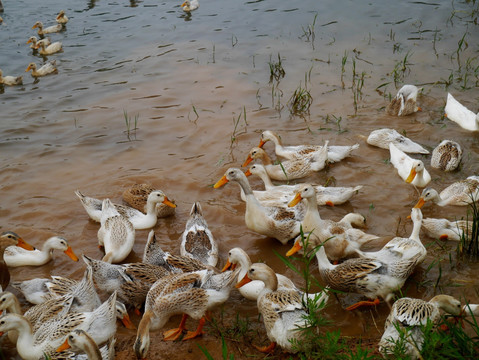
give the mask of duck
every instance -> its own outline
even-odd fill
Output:
[[[463,220],[451,221],[447,219],[425,218],[422,226],[428,236],[435,239],[445,240],[460,241],[465,236],[471,238],[472,236],[473,225],[473,221],[469,220]]]
[[[389,315],[385,323],[385,330],[379,342],[379,352],[386,357],[394,353],[394,348],[400,339],[404,347],[405,353],[415,359],[421,358],[420,354],[424,341],[424,334],[421,327],[427,324],[429,321],[436,325],[440,322],[441,318],[440,309],[455,316],[460,316],[462,309],[460,301],[451,296],[442,294],[434,296],[431,300],[427,301],[421,299],[405,297],[397,300],[393,305]]]
[[[459,206],[466,206],[479,198],[479,176],[469,176],[468,178],[455,182],[444,189],[439,193],[431,187],[427,187],[423,190],[419,199],[415,206],[416,207],[421,208],[427,202],[432,202],[440,206],[446,206],[450,205]]]
[[[384,128],[372,131],[369,135],[366,142],[370,145],[382,148],[383,149],[389,149],[389,144],[392,142],[397,148],[406,153],[412,153],[429,154],[430,152],[426,149],[420,145],[406,137],[400,134],[394,129]]]
[[[182,335],[188,316],[200,322],[196,330],[187,332],[183,340],[192,339],[203,334],[202,329],[206,321],[207,312],[213,308],[224,303],[229,298],[230,292],[236,281],[238,271],[232,271],[216,274],[211,270],[202,270],[194,272],[177,274],[172,274],[158,280],[151,288],[146,298],[145,311],[138,326],[137,336],[133,348],[137,358],[146,358],[150,342],[149,330],[162,329],[171,316],[178,314],[184,314],[178,328],[169,330],[163,333],[165,340],[176,340]]]
[[[78,261],[78,257],[74,253],[72,249],[65,238],[58,236],[52,236],[44,244],[41,251],[37,249],[29,251],[17,246],[10,246],[5,249],[4,256],[4,260],[8,267],[29,266],[41,266],[53,259],[53,250],[61,250],[74,261]]]
[[[216,266],[218,259],[218,246],[213,236],[203,215],[202,207],[199,202],[195,202],[192,207],[184,231],[181,237],[180,250],[180,255],[191,257],[211,266]]]
[[[103,200],[101,218],[101,225],[97,235],[100,246],[103,246],[105,250],[105,255],[102,260],[111,263],[118,263],[123,261],[130,253],[133,247],[135,240],[135,229],[131,221],[126,217],[120,214],[109,198]]]
[[[0,85],[6,85],[10,86],[17,85],[22,85],[23,83],[23,76],[3,76],[3,73],[1,69],[0,70]]]
[[[257,299],[258,310],[262,317],[268,338],[271,342],[269,346],[261,347],[255,346],[260,352],[271,353],[278,344],[284,351],[295,352],[292,340],[296,340],[297,345],[302,339],[302,330],[308,326],[307,320],[308,312],[305,302],[303,302],[300,292],[289,289],[278,289],[278,277],[272,268],[263,263],[254,263],[249,268],[247,272],[244,276],[235,286],[239,289],[253,281],[261,281],[264,285]],[[324,292],[318,300],[319,303],[328,301],[328,292]]]
[[[356,255],[356,251],[364,244],[370,241],[378,238],[378,236],[367,234],[358,229],[352,228],[352,223],[364,224],[364,217],[359,214],[349,214],[338,222],[330,220],[323,220],[320,215],[317,205],[316,200],[315,188],[309,184],[304,184],[297,192],[295,196],[288,205],[295,208],[304,198],[306,201],[306,212],[304,218],[301,222],[303,234],[308,234],[307,243],[307,248],[314,247],[323,244],[329,258],[334,261],[338,261],[344,258]],[[295,241],[293,246],[285,255],[290,256],[302,249],[304,240],[303,236],[298,236]]]
[[[296,160],[287,160],[275,165],[269,156],[262,148],[256,147],[251,149],[247,158],[242,166],[246,168],[253,159],[259,159],[263,164],[270,178],[274,180],[278,180],[287,181],[307,177],[318,171],[322,170],[326,165],[328,141],[325,141],[322,151],[310,156],[294,159]]]
[[[38,48],[37,44],[39,41],[36,36],[31,36],[26,43],[27,44],[31,44],[30,47],[32,50],[36,51]],[[41,39],[45,46],[49,46],[51,43],[51,41],[49,37],[44,37],[46,38]]]
[[[288,160],[294,160],[305,157],[314,156],[314,154],[321,153],[323,146],[319,145],[307,145],[283,146],[281,139],[276,133],[270,130],[266,130],[262,132],[258,147],[262,148],[267,141],[272,141],[275,146],[275,151],[276,155]],[[359,148],[359,144],[355,144],[351,146],[339,146],[331,145],[327,147],[328,158],[327,159],[328,163],[333,163],[338,162],[351,155],[351,152]]]
[[[56,22],[60,24],[65,25],[69,20],[69,18],[65,15],[65,11],[61,9],[56,18]]]
[[[433,150],[431,160],[431,167],[439,169],[448,172],[453,171],[457,169],[462,159],[462,154],[463,152],[461,146],[457,142],[450,140],[444,140]]]
[[[37,21],[32,27],[32,29],[38,28],[38,32],[37,30],[39,36],[42,37],[46,34],[55,33],[59,32],[63,29],[62,24],[58,24],[50,26],[45,28],[44,29],[43,24],[41,21]]]
[[[30,63],[25,71],[26,72],[32,70],[32,73],[31,73],[33,77],[40,77],[45,76],[51,74],[56,74],[58,73],[58,69],[56,67],[56,60],[53,60],[46,63],[38,69],[35,63]]]
[[[22,239],[19,235],[12,231],[5,231],[0,234],[0,292],[4,291],[8,286],[10,282],[10,274],[7,266],[3,260],[4,252],[7,247],[13,246],[17,246],[30,251],[36,249]]]
[[[386,108],[386,112],[390,115],[397,116],[406,116],[422,110],[417,104],[417,97],[419,89],[414,85],[404,85],[398,92],[395,98],[388,104]]]
[[[183,2],[181,6],[184,11],[186,12],[190,12],[195,10],[199,8],[199,1],[197,0],[187,0]]]
[[[22,359],[29,360],[35,360],[42,358],[46,355],[54,354],[56,349],[62,344],[66,336],[74,329],[80,329],[87,330],[96,343],[100,344],[109,340],[116,333],[116,293],[114,293],[99,307],[92,312],[74,313],[69,313],[62,317],[43,322],[37,331],[33,332],[32,325],[24,316],[16,314],[8,314],[0,318],[0,333],[6,332],[12,330],[18,331],[18,338],[16,344],[18,354]]]
[[[68,334],[64,342],[56,350],[56,352],[65,352],[66,350],[70,350],[74,352],[80,352],[85,354],[88,360],[115,360],[115,347],[116,341],[115,337],[110,338],[108,344],[100,348],[98,346],[90,335],[85,331],[81,329],[76,329]],[[83,355],[75,355],[74,359],[80,360],[86,357]],[[52,358],[54,360],[58,357],[54,355]]]
[[[392,143],[389,144],[390,154],[390,161],[397,170],[400,177],[405,181],[414,185],[418,187],[424,187],[431,181],[431,177],[429,173],[421,160],[414,159],[410,157],[405,153],[399,149]]]
[[[59,52],[63,50],[62,45],[63,47],[62,43],[58,41],[47,45],[42,41],[44,40],[41,40],[37,41],[37,49],[40,49],[39,52],[42,55],[50,55]]]
[[[216,189],[231,181],[237,182],[244,192],[246,200],[245,223],[249,229],[266,236],[275,238],[283,244],[294,238],[300,234],[300,228],[304,213],[300,211],[296,211],[284,207],[270,206],[264,206],[255,198],[250,185],[246,176],[239,168],[229,168],[224,175],[213,187]]]
[[[140,211],[147,214],[147,203],[148,195],[152,192],[156,190],[153,186],[143,183],[138,184],[134,184],[126,189],[125,190],[122,195],[123,200],[127,205]],[[156,203],[156,213],[158,218],[162,218],[170,216],[175,213],[176,208],[167,205],[163,203]],[[168,196],[169,201],[175,205],[175,200],[169,197]]]
[[[447,98],[445,109],[445,116],[452,121],[456,123],[461,127],[466,130],[473,131],[479,131],[479,113],[477,114],[468,109],[454,98],[449,92]]]
[[[264,184],[265,190],[263,191],[253,190],[253,193],[258,200],[264,205],[272,205],[283,206],[288,204],[295,195],[295,194],[305,183],[301,183],[293,185],[274,185],[267,173],[263,165],[259,164],[253,164],[245,173],[246,177],[253,175],[260,177]],[[332,206],[344,204],[346,202],[353,196],[364,187],[361,185],[350,187],[325,187],[320,185],[312,184],[316,191],[316,200],[318,205],[325,205]],[[242,200],[245,200],[243,191],[241,195]]]
[[[164,193],[160,189],[152,192],[148,195],[147,206],[147,213],[145,214],[138,210],[131,207],[118,204],[114,204],[119,213],[127,218],[132,223],[135,230],[142,230],[149,229],[155,226],[157,222],[156,212],[155,208],[156,204],[161,203],[174,208],[177,206],[170,202]],[[74,192],[80,200],[84,208],[91,219],[97,222],[101,222],[102,204],[102,200],[101,200],[83,195],[78,189]]]

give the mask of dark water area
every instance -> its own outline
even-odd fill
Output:
[[[164,191],[178,205],[175,216],[159,220],[155,230],[164,250],[176,253],[193,201],[200,201],[209,226],[218,241],[220,254],[219,268],[225,263],[229,249],[240,246],[256,261],[263,261],[301,286],[304,280],[281,262],[274,252],[285,254],[292,244],[285,245],[247,229],[244,222],[245,204],[241,201],[236,183],[214,191],[212,186],[229,167],[240,167],[252,147],[257,146],[261,132],[268,129],[280,134],[285,144],[323,144],[327,138],[331,145],[361,145],[351,156],[302,181],[341,186],[364,186],[347,204],[319,209],[322,217],[336,220],[350,212],[359,212],[367,218],[367,231],[382,238],[370,247],[377,248],[395,235],[410,235],[413,224],[406,219],[419,196],[415,188],[402,180],[389,162],[389,151],[367,145],[365,139],[372,130],[391,127],[432,151],[444,138],[459,142],[465,154],[459,170],[449,174],[430,167],[430,155],[412,155],[423,160],[432,177],[431,186],[440,190],[454,182],[479,173],[479,135],[463,129],[443,116],[448,91],[472,111],[479,111],[479,53],[478,4],[471,1],[400,2],[334,1],[202,1],[198,10],[186,15],[176,1],[5,1],[0,28],[0,67],[5,75],[24,76],[23,86],[0,87],[0,229],[15,231],[36,247],[52,235],[65,236],[77,254],[100,258],[104,255],[97,247],[98,225],[90,220],[73,192],[78,188],[87,195],[121,202],[121,194],[131,184],[147,182]],[[478,263],[456,259],[456,242],[440,242],[421,233],[421,239],[428,249],[428,257],[403,288],[403,294],[428,299],[440,292],[478,304]],[[333,296],[324,312],[345,335],[370,339],[380,338],[389,308],[383,303],[375,309],[346,312]],[[37,31],[30,29],[38,19],[48,27],[62,8],[70,19],[63,32],[49,35],[52,41],[62,41],[64,51],[44,58],[33,53],[25,41]],[[59,252],[53,261],[43,266],[11,269],[13,281],[58,275],[79,279],[85,267],[82,261],[75,263]],[[387,115],[384,108],[403,84],[414,84],[421,88],[417,103],[423,110],[406,118]],[[234,319],[237,313],[249,315],[259,330],[256,305],[234,292],[223,310],[226,319]],[[298,87],[308,89],[313,100],[307,116],[291,116],[288,106],[289,99]],[[424,206],[424,217],[458,219],[466,217],[467,207]],[[171,358],[201,356],[195,342],[177,345],[163,344],[158,352]],[[25,70],[30,62],[40,64],[47,60],[57,60],[58,74],[35,79]],[[119,329],[118,358],[130,358],[135,332]],[[135,246],[125,262],[140,261],[149,231],[137,230]],[[277,63],[279,55],[286,76],[270,83],[270,64]],[[240,343],[237,360],[258,352],[249,345]],[[219,341],[210,334],[196,342],[214,350]],[[2,339],[8,357],[16,357],[14,348]],[[250,177],[253,189],[262,189],[260,179]],[[264,148],[273,156],[273,147],[268,143]],[[179,318],[174,317],[168,325],[175,325]]]

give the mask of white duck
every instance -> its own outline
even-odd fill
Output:
[[[1,69],[0,71],[0,85],[7,85],[11,86],[16,85],[22,85],[23,83],[23,77],[21,76],[3,76],[3,73]]]
[[[128,256],[132,249],[135,241],[135,229],[131,221],[117,211],[115,207],[109,199],[104,199],[102,204],[101,225],[100,229],[98,231],[98,237],[99,245],[104,247],[105,251],[105,255],[102,260],[111,263],[118,263],[124,260]]]
[[[108,344],[100,348],[98,346],[89,334],[85,331],[80,329],[76,329],[69,334],[62,345],[56,349],[56,352],[64,352],[71,349],[71,351],[85,353],[72,358],[78,360],[87,358],[89,360],[115,360],[115,346],[116,340],[113,336],[109,341]],[[57,356],[53,356],[52,360],[58,359]]]
[[[181,236],[180,253],[183,256],[187,256],[198,260],[210,266],[216,266],[218,259],[218,246],[213,236],[203,215],[202,209],[199,202],[195,202],[191,209],[189,218],[186,223],[185,230]]]
[[[390,102],[386,108],[386,112],[390,115],[397,116],[406,116],[414,113],[421,110],[417,105],[416,100],[417,102],[418,88],[414,85],[404,85],[398,92],[395,98]]]
[[[415,207],[421,208],[425,203],[430,201],[440,206],[454,205],[457,206],[466,206],[479,198],[479,176],[471,176],[466,179],[456,182],[447,187],[439,193],[434,189],[429,187],[422,190],[421,196]]]
[[[461,161],[463,152],[460,145],[457,142],[449,140],[444,140],[433,150],[431,160],[431,167],[439,169],[445,171],[452,171],[456,170],[459,165]]]
[[[420,160],[414,159],[405,154],[404,152],[399,149],[392,143],[389,144],[390,154],[390,161],[394,166],[397,170],[400,177],[405,181],[419,187],[424,187],[431,181],[431,177],[429,173],[425,168],[424,163]]]
[[[56,67],[56,60],[53,60],[48,62],[43,65],[38,69],[35,63],[30,63],[25,71],[26,72],[32,70],[31,76],[35,77],[40,77],[45,76],[50,74],[54,74],[58,73],[58,71]]]
[[[53,250],[61,250],[74,261],[78,261],[78,257],[73,253],[72,249],[68,244],[67,240],[62,237],[55,236],[48,239],[44,244],[41,251],[37,249],[35,250],[29,251],[17,246],[11,246],[6,248],[4,254],[4,260],[8,267],[29,266],[27,265],[36,266],[40,266],[45,264],[53,258]]]
[[[461,241],[461,238],[465,235],[471,237],[473,228],[473,221],[461,220],[454,221],[450,221],[446,219],[426,218],[423,221],[423,228],[428,236],[435,239]]]
[[[401,342],[405,348],[405,353],[415,358],[420,358],[420,351],[423,345],[424,337],[421,327],[427,324],[428,320],[437,325],[441,318],[440,309],[455,316],[460,316],[462,309],[460,301],[448,295],[437,295],[427,302],[423,300],[419,299],[405,297],[398,300],[394,303],[385,324],[385,330],[379,344],[379,352],[385,356],[394,354],[394,348],[400,339],[404,339]]]
[[[326,162],[328,158],[327,150],[328,148],[328,141],[326,140],[322,150],[309,156],[299,157],[293,160],[285,160],[278,164],[273,164],[273,162],[264,150],[258,147],[251,149],[247,158],[243,164],[244,167],[248,165],[253,159],[259,159],[263,164],[270,178],[276,180],[282,180],[284,181],[302,178],[309,176],[321,170],[326,166]]]
[[[187,0],[183,2],[181,6],[184,11],[186,12],[190,12],[195,10],[199,8],[199,1],[197,0]]]
[[[177,206],[170,202],[166,196],[162,191],[157,190],[152,192],[148,195],[147,206],[147,211],[146,215],[138,210],[130,207],[117,204],[114,204],[118,212],[129,219],[136,230],[150,229],[156,225],[157,221],[156,210],[155,208],[157,203],[162,203],[174,208]],[[78,197],[87,213],[91,219],[97,222],[101,222],[102,204],[102,200],[101,200],[83,195],[78,189],[74,192]]]
[[[445,108],[445,114],[448,119],[455,122],[464,129],[471,131],[479,131],[479,113],[476,114],[457,101],[450,93],[448,93],[447,100]]]
[[[144,359],[148,351],[150,342],[150,327],[154,330],[162,328],[173,314],[183,314],[182,320],[178,328],[169,330],[163,333],[165,340],[175,340],[179,338],[185,329],[186,320],[188,316],[200,321],[196,330],[185,335],[182,340],[191,339],[201,335],[204,324],[206,320],[205,316],[207,311],[225,302],[228,298],[237,276],[237,271],[233,271],[217,274],[210,270],[203,270],[195,272],[169,275],[159,280],[153,285],[148,293],[145,306],[145,311],[139,325],[136,339],[133,347],[137,357]]]
[[[26,43],[26,44],[30,44],[31,42],[30,48],[36,51],[38,48],[37,44],[40,40],[38,40],[36,36],[31,36]],[[45,46],[47,46],[51,44],[51,42],[50,38],[46,37],[46,38],[41,39]]]
[[[38,28],[38,35],[42,38],[45,34],[56,33],[61,31],[63,27],[62,28],[62,24],[58,24],[50,26],[45,28],[43,27],[43,23],[39,21],[38,21],[33,25],[32,29]]]
[[[261,138],[258,147],[262,148],[267,141],[272,141],[275,146],[275,151],[276,155],[289,160],[295,160],[299,158],[307,157],[322,152],[323,146],[319,145],[307,145],[283,146],[281,139],[274,131],[266,130],[261,134]],[[330,163],[338,162],[347,157],[350,156],[351,152],[359,148],[359,143],[351,146],[337,146],[331,145],[327,147],[328,159],[326,160]]]
[[[37,49],[40,49],[39,52],[42,55],[50,55],[59,52],[63,50],[62,46],[63,46],[61,42],[57,42],[51,43],[48,46],[43,40],[39,40],[37,43]]]
[[[414,153],[429,154],[429,151],[424,148],[420,145],[414,142],[408,138],[398,133],[395,129],[383,128],[371,132],[367,139],[367,143],[373,146],[376,146],[385,149],[389,149],[389,144],[392,142],[396,147],[404,152],[409,153]]]
[[[295,195],[296,192],[305,184],[285,185],[274,185],[267,173],[263,165],[259,164],[253,164],[245,173],[246,177],[254,174],[261,178],[265,187],[264,191],[253,190],[253,193],[258,200],[264,205],[272,205],[283,206],[288,204]],[[338,205],[345,203],[363,187],[362,185],[351,187],[327,187],[312,184],[316,191],[316,199],[318,205],[327,205],[331,206]],[[242,200],[245,200],[243,191],[241,195]]]
[[[271,342],[270,346],[260,347],[254,346],[262,352],[268,353],[273,351],[276,345],[278,345],[287,351],[292,351],[292,339],[300,341],[302,337],[301,328],[307,328],[307,323],[306,319],[307,313],[307,309],[300,293],[295,290],[284,290],[278,289],[278,279],[275,273],[270,267],[263,263],[255,263],[250,266],[246,274],[236,286],[240,289],[251,281],[257,280],[263,282],[264,286],[259,295],[257,301],[258,310],[262,316],[268,337]],[[327,301],[329,295],[324,291],[318,301],[323,302]]]
[[[275,238],[285,245],[291,239],[296,237],[300,232],[300,222],[303,218],[304,214],[293,209],[288,209],[283,207],[269,206],[265,207],[255,198],[247,178],[241,170],[236,168],[229,168],[224,175],[214,186],[215,190],[230,181],[236,181],[244,192],[246,200],[245,223],[248,228],[260,234]]]
[[[64,25],[65,24],[69,21],[69,18],[65,15],[65,11],[63,10],[61,10],[58,14],[56,18],[57,23]]]

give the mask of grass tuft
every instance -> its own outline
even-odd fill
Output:
[[[132,121],[131,115],[130,117],[125,109],[124,112],[123,110],[126,128],[127,129],[123,132],[126,134],[128,141],[136,141],[136,133],[138,129],[138,125],[139,115],[137,113]]]
[[[458,256],[466,257],[472,260],[479,260],[479,210],[477,202],[473,201],[468,207],[468,211],[465,219],[472,222],[472,228],[466,228],[462,233],[461,238],[458,244],[457,249]]]

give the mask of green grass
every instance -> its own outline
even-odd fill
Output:
[[[294,92],[288,101],[288,107],[292,116],[300,116],[309,115],[310,111],[310,107],[313,101],[312,97],[309,90],[307,88],[305,84],[304,88],[301,84],[298,87]]]
[[[123,132],[126,134],[128,141],[136,141],[136,133],[138,129],[138,125],[139,115],[138,113],[135,116],[133,120],[128,114],[126,110],[122,112],[124,113],[124,117],[126,128],[127,129]]]
[[[271,54],[270,56],[270,60],[268,63],[270,71],[270,84],[271,82],[272,84],[273,80],[277,83],[285,76],[285,71],[282,65],[282,62],[281,57],[279,52],[278,54],[278,61],[276,62],[271,59]]]
[[[464,231],[458,244],[457,249],[458,256],[464,257],[473,260],[477,261],[479,258],[479,210],[477,202],[473,201],[468,207],[468,211],[465,219],[472,222],[472,228]]]

